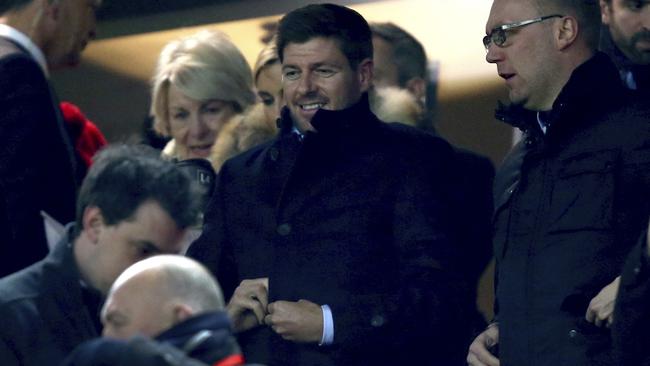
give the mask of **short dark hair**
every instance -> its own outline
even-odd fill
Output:
[[[542,16],[557,13],[564,15],[573,15],[578,21],[579,26],[586,42],[591,48],[596,49],[600,38],[601,20],[601,14],[599,0],[536,0],[534,1]]]
[[[351,67],[356,69],[360,62],[367,58],[372,59],[373,51],[370,27],[364,18],[357,12],[349,8],[333,4],[312,4],[292,11],[285,15],[279,22],[277,45],[278,56],[282,63],[284,56],[284,49],[290,43],[304,43],[316,37],[332,38],[337,41],[342,52],[346,56]]]
[[[424,49],[422,45],[418,40],[405,30],[390,22],[384,23],[374,23],[370,25],[373,36],[379,37],[391,45],[392,49],[392,60],[396,67],[398,75],[398,82],[400,87],[405,87],[407,82],[412,79],[418,77],[424,80],[428,80],[427,63],[427,57]]]
[[[94,206],[100,209],[106,225],[115,225],[123,221],[131,219],[138,208],[147,201],[155,201],[169,214],[179,228],[183,229],[197,223],[200,207],[198,188],[188,174],[169,161],[162,160],[155,149],[142,145],[113,145],[105,148],[99,152],[93,160],[93,164],[83,182],[79,193],[77,205],[77,220],[76,235],[82,230],[82,219],[86,207]]]
[[[18,10],[32,2],[34,0],[4,0],[0,1],[0,14],[2,14],[10,10]]]

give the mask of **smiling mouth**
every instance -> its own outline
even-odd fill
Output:
[[[189,149],[192,152],[201,152],[210,151],[213,145],[214,144],[206,144],[204,145],[198,145],[190,146]]]
[[[322,108],[325,104],[326,103],[310,103],[306,104],[299,104],[300,108],[305,111],[314,111]]]

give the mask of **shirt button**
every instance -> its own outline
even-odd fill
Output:
[[[376,315],[372,317],[371,321],[371,325],[374,327],[381,327],[385,322],[384,317],[380,315]]]
[[[279,225],[276,230],[278,234],[282,236],[286,236],[290,234],[291,232],[291,228],[290,224],[286,223]]]
[[[575,338],[578,334],[578,333],[575,329],[571,329],[568,333],[568,336],[571,338]]]
[[[271,148],[269,153],[270,155],[270,159],[275,162],[276,161],[278,160],[279,155],[279,151],[278,149],[274,147],[275,148]]]

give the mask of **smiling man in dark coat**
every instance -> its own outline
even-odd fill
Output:
[[[370,112],[367,95],[373,73],[371,32],[365,20],[356,12],[338,5],[325,4],[303,7],[288,14],[280,21],[278,41],[286,106],[281,117],[278,138],[228,161],[220,171],[216,191],[206,214],[203,235],[190,248],[189,253],[213,270],[230,299],[228,309],[248,361],[279,365],[338,365],[453,364],[462,360],[462,343],[451,334],[459,321],[453,280],[446,270],[455,256],[449,221],[453,215],[451,208],[451,172],[446,164],[453,164],[453,151],[445,141],[402,125],[384,124]]]

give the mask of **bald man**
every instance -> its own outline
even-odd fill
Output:
[[[231,330],[230,322],[225,312],[222,292],[217,282],[203,266],[191,259],[176,255],[160,255],[136,263],[123,272],[112,286],[102,311],[103,333],[104,338],[88,342],[77,348],[65,362],[70,365],[128,364],[147,365],[167,364],[169,357],[187,362],[207,363],[211,365],[241,365],[244,361]]]

